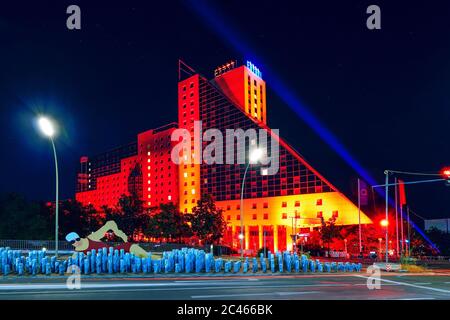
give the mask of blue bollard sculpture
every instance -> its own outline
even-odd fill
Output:
[[[10,268],[9,264],[4,264],[3,267],[3,273],[6,277],[10,272]]]
[[[271,272],[274,273],[276,272],[275,264],[275,260],[273,258],[270,260],[270,264]]]
[[[47,261],[45,268],[45,274],[49,276],[51,275],[51,264],[48,262]]]
[[[238,273],[240,271],[241,263],[240,261],[236,261],[235,263],[234,261],[233,269],[233,273]]]
[[[302,272],[306,273],[308,270],[308,262],[307,260],[303,260],[302,263]]]
[[[215,260],[214,271],[217,273],[221,271],[223,266],[223,259],[219,258]]]
[[[21,276],[24,274],[24,267],[23,263],[19,263],[17,270],[18,275]]]
[[[312,260],[310,260],[309,264],[311,272],[313,272],[314,274],[316,267],[316,265],[314,261]]]
[[[297,274],[300,270],[300,262],[297,258],[294,262],[294,269]]]
[[[62,276],[65,274],[65,269],[66,271],[65,266],[65,265],[66,264],[62,263],[60,265],[59,263],[59,268],[58,272],[59,270],[59,275]]]
[[[255,258],[253,258],[252,263],[252,272],[255,273],[258,271],[258,266],[257,259]]]
[[[108,273],[111,274],[113,273],[113,260],[112,256],[108,256],[108,264],[107,262]]]
[[[247,273],[248,271],[249,264],[247,259],[243,264],[243,273]]]
[[[90,263],[90,259],[85,259],[84,262],[84,274],[87,274],[85,275],[89,274]]]

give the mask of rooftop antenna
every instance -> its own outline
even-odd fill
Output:
[[[197,73],[193,68],[186,64],[183,60],[179,59],[178,60],[178,78],[180,82],[183,74],[188,76],[189,77]]]

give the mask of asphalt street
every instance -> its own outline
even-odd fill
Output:
[[[311,300],[324,299],[353,300],[379,299],[398,300],[417,300],[450,299],[450,272],[430,272],[419,274],[382,273],[380,289],[369,290],[367,286],[367,277],[366,273],[352,274],[265,275],[261,276],[250,275],[244,276],[210,276],[206,277],[192,276],[169,278],[162,275],[158,277],[128,277],[124,278],[112,277],[97,277],[81,276],[80,289],[68,289],[66,283],[67,277],[5,277],[0,280],[0,300],[20,299],[97,300],[139,300],[143,299],[152,300],[164,299],[189,300],[263,300],[282,299],[286,300],[299,299]]]

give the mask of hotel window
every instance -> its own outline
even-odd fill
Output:
[[[265,202],[264,201],[263,208],[268,208],[268,204],[269,203]]]
[[[237,210],[240,210],[240,206],[239,203],[236,207]]]
[[[252,204],[252,209],[256,209],[257,208],[257,204],[255,203]]]
[[[226,210],[231,210],[231,206],[229,205],[227,205]]]
[[[264,213],[263,218],[264,220],[268,220],[269,213],[268,215],[268,213]]]
[[[333,211],[332,214],[333,219],[334,218],[338,218],[338,211]]]
[[[194,87],[194,83],[192,81],[190,84],[190,88],[193,88]]]
[[[240,220],[240,215],[237,215],[236,218],[236,220]]]
[[[320,212],[317,212],[317,218],[322,218],[323,216],[323,215],[322,211],[318,211]]]
[[[257,214],[253,214],[252,217],[253,220],[257,220]]]
[[[295,207],[300,207],[300,201],[295,201]]]
[[[322,199],[317,199],[316,204],[316,205],[321,206],[322,204]]]
[[[282,202],[282,206],[283,208],[287,207],[287,202]]]
[[[287,213],[282,213],[282,219],[287,219]]]
[[[231,216],[229,214],[227,217],[227,220],[231,220]]]

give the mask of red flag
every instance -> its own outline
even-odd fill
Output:
[[[399,203],[401,207],[406,204],[406,199],[405,188],[404,181],[400,179],[398,180],[399,186]]]

